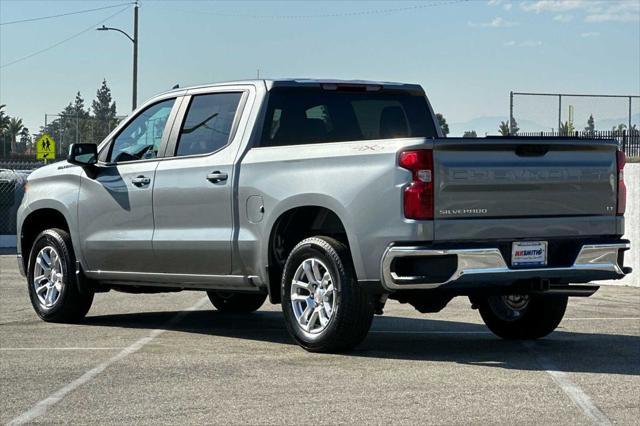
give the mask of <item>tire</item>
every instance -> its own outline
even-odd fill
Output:
[[[207,294],[211,302],[218,311],[229,313],[250,313],[259,309],[263,304],[266,299],[267,295],[265,294],[239,293],[209,291]]]
[[[93,291],[87,290],[80,292],[77,282],[75,267],[76,261],[69,233],[61,229],[53,228],[41,232],[36,238],[31,250],[29,257],[27,281],[29,295],[33,308],[41,319],[48,322],[56,322],[71,323],[79,321],[84,318],[91,307],[94,295]],[[42,278],[36,282],[33,274],[37,272]],[[48,272],[47,271],[46,257],[50,260]]]
[[[374,304],[372,299],[358,284],[347,246],[332,238],[319,236],[305,239],[293,248],[285,264],[281,287],[282,307],[288,332],[298,345],[311,352],[339,352],[351,349],[360,343],[368,333],[374,313]],[[308,272],[314,279],[309,278]]]
[[[479,311],[484,322],[492,332],[503,339],[514,340],[529,340],[541,338],[549,334],[555,330],[563,318],[569,297],[556,295],[532,295],[524,296],[512,295],[510,296],[489,296],[480,300]],[[528,298],[525,304],[524,299]]]

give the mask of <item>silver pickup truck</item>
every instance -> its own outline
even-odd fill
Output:
[[[378,82],[315,80],[261,80],[224,83],[174,90],[151,99],[124,121],[100,144],[74,144],[66,161],[40,168],[29,176],[26,194],[18,213],[18,262],[28,281],[28,290],[35,311],[45,321],[78,321],[87,314],[95,293],[116,290],[136,293],[187,290],[206,291],[216,309],[235,313],[256,311],[268,296],[271,303],[281,303],[288,331],[298,344],[310,351],[340,351],[354,347],[366,337],[374,314],[381,314],[387,298],[410,304],[423,313],[440,311],[455,296],[467,296],[494,334],[509,339],[535,339],[553,332],[563,317],[569,296],[589,296],[599,288],[589,281],[621,278],[632,271],[622,261],[630,242],[623,240],[625,199],[623,172],[625,158],[613,141],[558,138],[491,137],[479,139],[444,138],[423,90],[419,85]]]

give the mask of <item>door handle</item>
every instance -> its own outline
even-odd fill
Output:
[[[150,184],[151,180],[151,179],[142,175],[141,175],[132,179],[132,184],[139,187],[145,186]]]
[[[213,183],[217,183],[225,181],[229,178],[228,177],[227,173],[224,173],[219,171],[215,171],[207,175],[206,179]]]

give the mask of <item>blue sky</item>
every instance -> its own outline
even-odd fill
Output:
[[[506,116],[510,91],[579,92],[625,94],[640,94],[640,0],[621,1],[577,0],[555,1],[408,1],[404,2],[366,1],[237,1],[233,2],[141,0],[140,15],[139,102],[173,86],[255,77],[258,67],[263,77],[303,77],[350,78],[414,82],[422,84],[436,110],[444,113],[450,122],[459,122],[482,116]],[[118,33],[89,31],[50,50],[14,64],[9,63],[54,44],[98,23],[123,8],[116,7],[99,11],[27,23],[0,25],[0,100],[9,114],[22,117],[33,133],[43,123],[45,113],[58,113],[80,90],[89,105],[103,78],[107,79],[117,103],[118,114],[129,114],[131,101],[131,43]],[[0,0],[0,23],[125,3],[125,1],[32,1]],[[130,32],[132,25],[132,6],[104,23]],[[626,113],[624,104],[610,114]],[[543,104],[526,106],[532,113]]]

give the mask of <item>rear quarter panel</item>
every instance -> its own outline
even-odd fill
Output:
[[[238,193],[240,225],[237,238],[240,262],[236,267],[266,278],[269,238],[272,227],[281,215],[291,209],[304,206],[319,206],[332,210],[341,220],[346,230],[356,272],[359,280],[378,280],[380,273],[380,260],[387,245],[393,241],[431,240],[433,235],[433,221],[420,222],[404,219],[402,203],[402,189],[410,179],[410,172],[397,167],[397,152],[404,147],[418,146],[428,149],[431,145],[423,139],[376,140],[275,147],[251,148],[242,161]],[[264,203],[264,218],[255,224],[248,220],[247,201],[252,196],[261,196]]]

